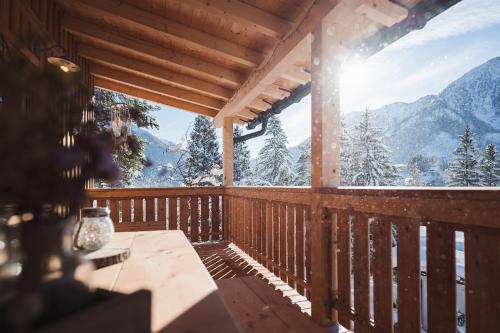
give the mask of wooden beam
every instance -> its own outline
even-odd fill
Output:
[[[324,17],[336,6],[338,1],[326,0],[316,0],[312,5],[306,17],[298,25],[293,32],[288,35],[284,40],[276,46],[271,55],[259,69],[252,74],[221,111],[214,120],[215,126],[220,127],[224,117],[236,114],[261,93],[262,85],[272,84],[296,62],[301,59],[309,47],[310,43],[309,35],[320,21]]]
[[[303,68],[304,67],[296,66],[292,66],[289,70],[282,75],[282,78],[284,78],[290,81],[303,85],[311,81],[311,74],[306,72]]]
[[[200,9],[211,14],[225,18],[246,28],[252,31],[257,31],[265,35],[275,38],[280,38],[293,28],[293,23],[272,14],[266,11],[237,0],[182,0],[181,2],[189,5],[196,9]]]
[[[279,100],[289,96],[291,94],[290,93],[282,89],[277,85],[273,84],[270,84],[266,86],[266,88],[262,91],[262,95],[273,98]]]
[[[320,22],[314,31],[311,45],[312,69],[311,114],[311,180],[312,188],[335,187],[340,186],[340,145],[341,141],[339,88],[340,82],[340,62],[337,53],[338,49],[333,41],[334,36],[330,33],[330,26],[325,22]],[[314,194],[311,211],[312,221],[312,294],[311,298],[312,306],[312,317],[319,325],[338,327],[338,310],[332,307],[337,301],[338,290],[337,257],[337,215],[323,206],[318,195]]]
[[[123,33],[114,31],[106,27],[88,22],[72,17],[64,17],[62,23],[65,29],[75,35],[84,39],[89,39],[98,43],[112,46],[141,57],[146,57],[163,64],[171,68],[180,68],[193,74],[196,76],[201,75],[206,79],[228,84],[234,87],[243,83],[243,77],[241,74],[218,65],[196,58],[192,56],[179,53],[169,48],[130,36]]]
[[[356,9],[356,13],[366,16],[374,21],[387,27],[389,27],[395,24],[400,22],[407,17],[408,13],[407,9],[399,5],[394,3],[387,0],[367,0]]]
[[[117,82],[98,77],[94,77],[94,83],[95,87],[99,87],[105,89],[121,93],[138,98],[147,100],[165,105],[203,115],[213,117],[217,114],[217,111],[194,104],[174,99],[167,96],[155,93]]]
[[[233,186],[233,180],[234,175],[233,164],[233,117],[227,117],[224,119],[223,138],[223,159],[224,157],[223,166],[223,186]]]
[[[240,45],[189,27],[166,18],[146,11],[117,0],[58,0],[63,5],[69,5],[91,13],[105,17],[114,19],[149,34],[163,37],[166,39],[200,52],[208,52],[247,67],[252,68],[258,65],[262,60],[262,55],[258,52]]]
[[[168,70],[164,68],[147,63],[113,52],[97,48],[87,45],[80,45],[78,50],[80,55],[95,62],[134,73],[138,75],[167,82],[175,86],[184,88],[224,100],[227,100],[233,94],[232,90],[186,75]]]
[[[195,93],[191,91],[178,88],[123,71],[112,68],[99,64],[91,64],[90,71],[94,76],[118,82],[141,89],[150,91],[159,94],[168,96],[173,98],[202,106],[216,110],[220,110],[224,104],[222,101],[209,97]]]

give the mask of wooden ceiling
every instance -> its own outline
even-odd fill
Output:
[[[311,32],[322,19],[327,19],[339,37],[339,46],[361,40],[377,32],[380,28],[390,26],[406,18],[408,11],[418,0],[399,1],[400,6],[388,0],[120,0],[58,0],[64,14],[62,22],[64,29],[78,38],[78,54],[91,61],[91,70],[97,86],[215,118],[216,125],[221,127],[224,116],[235,116],[238,122],[253,119],[257,113],[267,110],[271,104],[288,96],[290,91],[310,81],[311,57],[310,50]]]

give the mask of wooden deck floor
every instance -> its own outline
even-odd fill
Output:
[[[234,244],[227,242],[218,242],[214,243],[206,243],[192,244],[215,281],[226,303],[230,308],[245,333],[268,332],[325,332],[310,319],[310,302],[303,296],[264,267],[247,255]],[[340,332],[347,332],[344,328]]]

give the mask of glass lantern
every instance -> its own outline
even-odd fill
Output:
[[[95,251],[101,248],[111,240],[114,233],[114,226],[109,214],[109,209],[106,207],[98,207],[96,208],[83,208],[81,212],[82,217],[80,222],[77,226],[74,243],[76,248],[89,251]]]

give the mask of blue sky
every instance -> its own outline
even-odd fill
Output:
[[[500,0],[464,0],[429,22],[423,30],[413,32],[368,59],[351,61],[343,65],[341,84],[341,104],[342,112],[358,112],[366,107],[376,108],[395,102],[411,102],[425,95],[438,93],[451,82],[473,68],[500,54]],[[283,111],[280,117],[289,141],[289,146],[297,145],[310,135],[310,96]],[[194,114],[161,105],[161,111],[154,113],[160,125],[160,131],[150,130],[158,137],[174,142],[179,142],[194,119]],[[256,157],[264,142],[264,136],[248,141],[252,157]],[[218,130],[219,138],[222,133]]]

